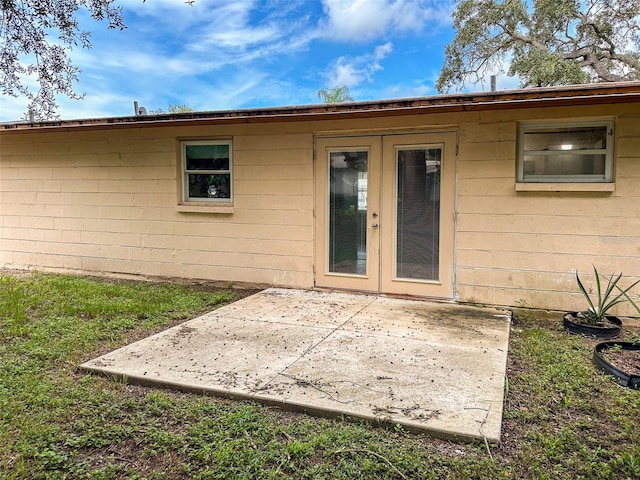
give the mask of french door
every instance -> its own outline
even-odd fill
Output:
[[[325,137],[316,139],[316,286],[449,298],[453,297],[453,256],[455,177],[455,133],[346,137]]]

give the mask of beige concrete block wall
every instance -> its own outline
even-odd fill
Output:
[[[3,133],[0,144],[0,202],[2,206],[0,229],[0,265],[15,268],[38,268],[267,283],[279,285],[309,287],[313,285],[313,155],[311,134],[261,133],[244,128],[245,134],[235,135],[231,129],[194,128],[121,129],[48,133]],[[232,213],[184,213],[176,210],[179,171],[177,167],[177,138],[232,137],[234,144],[234,207]]]
[[[593,263],[604,273],[623,272],[630,282],[640,277],[640,103],[610,106],[563,107],[427,115],[335,121],[159,128],[134,128],[46,133],[2,133],[0,140],[0,265],[21,268],[36,267],[265,283],[301,287],[313,287],[314,218],[313,134],[379,134],[407,131],[458,131],[455,256],[456,297],[459,301],[501,305],[517,305],[564,310],[584,308],[575,283],[575,271],[584,272],[587,283],[592,285],[591,268]],[[539,120],[615,118],[615,192],[515,192],[517,120]],[[235,200],[233,214],[187,213],[177,211],[177,138],[233,137],[234,147]]]
[[[458,199],[456,264],[458,297],[461,301],[508,305],[518,305],[563,310],[584,308],[585,304],[577,288],[575,272],[580,271],[589,287],[593,287],[592,264],[605,274],[624,273],[626,286],[640,278],[640,147],[640,105],[592,107],[506,111],[491,115],[479,123],[462,123],[460,130],[460,147],[458,161]],[[517,119],[533,120],[584,119],[615,117],[615,192],[515,192]],[[628,314],[635,313],[631,308],[624,308],[617,313]]]

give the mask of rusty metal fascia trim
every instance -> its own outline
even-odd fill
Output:
[[[558,88],[510,91],[469,95],[457,95],[416,99],[389,100],[383,101],[325,106],[295,107],[283,107],[264,109],[211,112],[200,112],[190,115],[180,114],[176,115],[156,116],[151,119],[138,116],[45,122],[32,124],[21,122],[2,125],[1,132],[67,131],[71,130],[137,128],[151,128],[184,126],[262,123],[271,122],[317,121],[343,119],[376,118],[387,116],[416,115],[439,113],[504,110],[519,108],[538,108],[603,104],[633,103],[640,102],[640,82],[631,85],[565,89]]]

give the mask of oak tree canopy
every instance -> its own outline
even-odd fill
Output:
[[[90,33],[80,28],[77,18],[78,10],[85,9],[93,19],[106,22],[110,29],[125,29],[122,17],[121,7],[116,5],[116,0],[0,0],[0,86],[2,95],[25,96],[29,102],[28,109],[36,120],[53,118],[57,107],[56,96],[60,94],[76,99],[83,97],[75,92],[74,87],[79,70],[71,61],[68,54],[73,47],[91,48]]]
[[[505,73],[510,76],[519,76],[522,88],[598,82],[609,82],[640,79],[640,0],[457,0],[453,15],[454,39],[446,48],[445,59],[436,87],[441,93],[454,89],[459,90],[466,85],[476,83],[491,74]]]

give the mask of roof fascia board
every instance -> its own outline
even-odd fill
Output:
[[[229,111],[197,112],[190,114],[170,114],[150,117],[146,116],[117,117],[35,123],[20,122],[0,125],[0,132],[66,131],[67,130],[137,128],[258,123],[370,118],[389,116],[498,110],[520,108],[535,108],[640,102],[640,81],[621,84],[602,84],[547,88],[428,97],[421,98],[338,104],[284,107]]]

